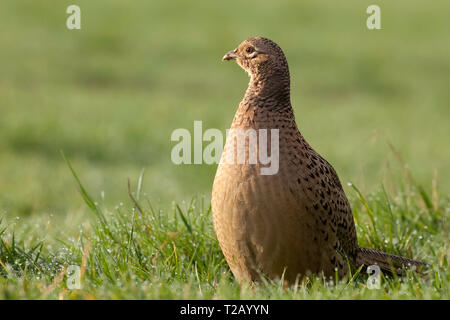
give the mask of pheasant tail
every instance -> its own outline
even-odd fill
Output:
[[[395,273],[399,275],[403,273],[405,268],[416,266],[414,267],[419,268],[427,265],[424,262],[403,257],[378,251],[373,249],[362,248],[358,248],[356,259],[357,266],[363,265],[367,267],[371,265],[378,265],[383,272],[390,274]]]

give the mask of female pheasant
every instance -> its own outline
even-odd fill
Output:
[[[328,277],[334,277],[336,273],[341,277],[348,272],[349,265],[357,266],[377,264],[382,270],[391,271],[391,266],[422,265],[421,262],[364,248],[358,246],[352,211],[336,172],[328,162],[312,149],[298,130],[290,100],[290,77],[287,60],[280,47],[269,39],[257,37],[245,40],[234,50],[227,53],[222,60],[234,60],[250,75],[250,83],[235,115],[215,178],[212,193],[212,208],[214,227],[222,250],[232,272],[239,282],[256,281],[261,275],[271,278],[282,278],[291,282],[309,273],[323,273]],[[254,163],[248,160],[254,155],[249,129],[257,132],[262,129],[278,133],[277,145],[273,144],[270,133],[268,150],[278,151],[278,170],[273,174],[262,174],[261,169],[267,166],[261,162]],[[239,139],[246,141],[244,162],[235,161],[238,148],[236,143]],[[257,149],[265,147],[258,141]]]

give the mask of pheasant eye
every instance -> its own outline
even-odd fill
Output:
[[[247,47],[246,50],[247,53],[252,53],[254,51],[253,47]]]

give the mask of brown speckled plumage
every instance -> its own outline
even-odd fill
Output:
[[[235,60],[251,77],[248,88],[234,118],[230,129],[279,129],[279,172],[273,175],[261,175],[260,164],[249,164],[247,157],[245,164],[232,164],[221,161],[214,182],[212,196],[212,208],[214,224],[220,245],[233,274],[240,282],[257,280],[261,274],[272,278],[283,277],[292,282],[309,272],[320,273],[333,277],[337,271],[341,277],[348,272],[347,258],[352,265],[378,263],[382,269],[390,266],[387,260],[403,263],[420,264],[420,262],[382,253],[372,250],[359,248],[351,208],[335,171],[331,165],[311,148],[297,128],[290,100],[290,77],[287,61],[280,47],[267,38],[250,38],[241,43],[237,48],[224,56],[224,60]],[[232,130],[227,140],[221,159],[233,158],[236,152],[234,139],[243,132]]]

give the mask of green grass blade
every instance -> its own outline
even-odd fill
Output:
[[[178,204],[176,204],[176,207],[179,214],[181,218],[189,233],[192,233],[192,228],[188,222],[186,218]]]

